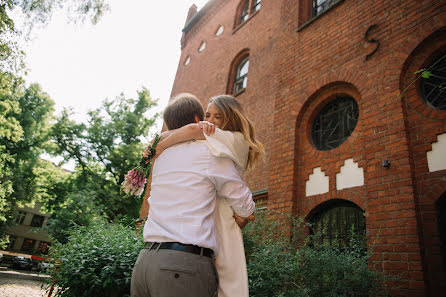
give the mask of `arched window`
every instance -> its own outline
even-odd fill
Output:
[[[438,216],[438,224],[440,240],[440,249],[443,262],[443,267],[446,271],[446,191],[439,199],[437,204]]]
[[[321,206],[318,212],[313,215],[311,222],[310,234],[312,235],[314,243],[329,246],[343,248],[349,246],[350,240],[354,235],[363,236],[365,235],[365,221],[364,212],[354,203],[344,200],[335,199],[327,202]]]
[[[422,97],[426,103],[434,108],[441,110],[446,110],[446,51],[444,51],[429,65],[428,69],[431,74],[430,76],[426,78],[422,77],[420,83],[420,88]]]
[[[235,73],[234,83],[233,92],[234,94],[239,92],[247,87],[247,82],[248,76],[247,78],[249,66],[249,56],[245,56],[237,66]]]
[[[239,24],[240,24],[244,23],[249,17],[249,0],[245,0],[245,3],[243,4],[241,12],[240,11]]]
[[[312,126],[312,135],[313,143],[318,150],[330,150],[339,146],[351,135],[355,128],[358,120],[359,112],[358,105],[352,97],[348,96],[339,96],[325,105],[317,115]]]
[[[253,13],[259,10],[260,10],[261,6],[261,0],[253,0],[252,8],[251,10]]]
[[[261,0],[242,0],[238,7],[236,16],[235,27],[239,26],[245,22],[258,11],[260,10],[261,6]]]

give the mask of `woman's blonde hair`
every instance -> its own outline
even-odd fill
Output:
[[[242,133],[249,146],[249,151],[247,164],[247,168],[252,168],[257,161],[264,156],[264,147],[256,138],[256,134],[254,126],[244,113],[242,105],[233,96],[227,95],[218,95],[210,99],[209,104],[213,104],[221,113],[223,122],[221,129],[235,132],[237,131]]]

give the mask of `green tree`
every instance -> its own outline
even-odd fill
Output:
[[[83,191],[69,193],[64,199],[64,202],[60,204],[54,209],[50,218],[47,224],[44,228],[49,234],[53,240],[55,239],[60,243],[64,244],[68,241],[69,231],[78,226],[89,226],[94,222],[101,221],[103,218],[101,209],[97,204],[95,200],[95,193],[91,193]]]
[[[39,157],[48,139],[49,124],[53,111],[53,101],[42,91],[38,85],[32,85],[25,89],[22,80],[10,74],[1,75],[0,96],[0,149],[1,153],[0,164],[0,238],[5,239],[4,232],[7,226],[13,222],[13,218],[17,205],[25,203],[36,197],[37,192],[35,168],[39,165]]]
[[[4,236],[7,223],[10,219],[12,207],[7,197],[13,193],[13,183],[11,179],[13,175],[13,167],[15,160],[15,153],[8,150],[6,144],[19,142],[23,135],[23,130],[19,122],[14,116],[22,111],[17,100],[15,100],[15,87],[17,80],[15,77],[9,74],[0,75],[0,247],[4,247],[8,240]]]
[[[142,199],[124,197],[120,190],[120,186],[128,170],[135,166],[141,157],[144,146],[142,140],[148,136],[150,127],[154,124],[157,114],[149,118],[144,115],[156,105],[156,100],[151,99],[149,91],[144,88],[138,92],[138,99],[125,98],[122,94],[112,101],[108,100],[104,101],[101,107],[90,112],[87,124],[76,122],[70,119],[71,115],[66,109],[58,119],[52,128],[52,137],[54,144],[52,153],[56,155],[62,155],[65,160],[74,159],[77,165],[77,169],[81,172],[76,177],[76,191],[81,191],[95,197],[96,203],[102,206],[104,211],[109,219],[115,219],[126,216],[136,219]]]

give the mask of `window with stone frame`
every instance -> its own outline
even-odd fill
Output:
[[[341,145],[353,132],[357,123],[359,115],[359,110],[357,102],[351,96],[338,96],[326,104],[319,112],[316,116],[312,126],[312,138],[314,146],[319,150],[331,150]]]
[[[421,77],[420,83],[420,87],[421,95],[424,101],[430,106],[436,109],[442,110],[446,110],[446,51],[444,51],[438,55],[428,67],[427,70],[430,74],[425,77]]]
[[[26,216],[26,212],[22,211],[19,211],[19,212],[16,218],[16,223],[20,225],[23,224],[24,220]]]
[[[32,221],[31,222],[31,226],[34,227],[42,227],[43,225],[43,224],[45,217],[40,215],[33,215]]]
[[[245,56],[237,66],[236,68],[234,81],[233,94],[236,94],[240,92],[245,89],[246,90],[248,77],[247,78],[249,67],[249,56]]]
[[[327,202],[312,216],[311,223],[310,233],[314,245],[330,246],[340,248],[347,248],[352,241],[353,240],[364,240],[364,245],[366,244],[364,238],[366,229],[364,213],[357,205],[347,200],[334,199]]]
[[[36,242],[36,240],[25,238],[23,242],[22,246],[20,250],[23,251],[28,252],[32,252],[34,251],[34,247]]]
[[[261,6],[261,0],[242,0],[239,5],[239,6],[237,10],[235,26],[236,27],[244,23],[255,13],[260,10]]]
[[[46,255],[47,253],[48,255],[48,249],[50,245],[49,243],[41,241],[39,244],[37,251],[38,253]]]

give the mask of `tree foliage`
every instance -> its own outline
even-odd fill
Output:
[[[157,115],[147,119],[145,115],[157,102],[151,98],[148,89],[142,89],[138,94],[138,99],[125,98],[122,94],[112,101],[108,100],[104,101],[101,107],[88,113],[88,123],[77,123],[71,119],[72,115],[69,110],[64,111],[54,124],[51,134],[53,141],[52,153],[56,155],[62,155],[65,160],[75,160],[79,173],[76,177],[75,184],[76,191],[81,191],[85,193],[94,193],[95,201],[103,207],[104,211],[109,219],[125,216],[136,218],[141,203],[141,199],[125,198],[120,191],[120,186],[128,170],[135,166],[141,157],[144,146],[142,139],[148,137],[149,129],[154,123]]]
[[[35,169],[39,162],[39,157],[48,139],[48,124],[53,111],[53,101],[36,84],[25,88],[22,80],[6,73],[1,73],[0,86],[0,154],[0,238],[3,238],[6,226],[11,223],[17,204],[29,202],[37,193]]]

